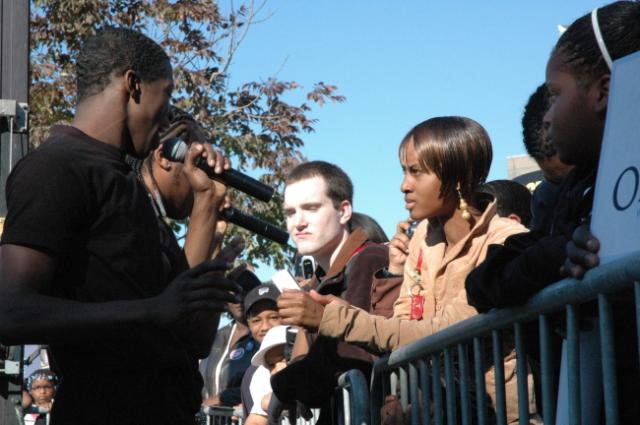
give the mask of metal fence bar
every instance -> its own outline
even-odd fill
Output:
[[[514,328],[516,344],[519,401],[518,412],[522,423],[529,414],[528,409],[527,385],[526,342],[521,324],[537,320],[539,325],[542,396],[542,411],[545,423],[554,424],[556,413],[556,366],[554,355],[553,334],[547,315],[565,311],[567,322],[567,344],[569,399],[569,421],[572,425],[581,423],[583,419],[580,407],[580,336],[578,306],[609,294],[617,293],[634,287],[636,304],[636,332],[640,338],[640,251],[626,257],[590,270],[582,281],[566,279],[544,289],[523,305],[514,308],[500,309],[472,317],[396,350],[390,355],[386,364],[387,371],[407,367],[412,362],[417,361],[416,377],[418,394],[411,394],[412,402],[423,400],[422,417],[417,419],[424,425],[433,423],[440,425],[444,422],[445,413],[443,402],[442,387],[446,385],[448,409],[451,401],[459,405],[462,413],[456,417],[446,412],[447,422],[466,422],[464,394],[475,390],[475,408],[471,405],[475,417],[472,424],[488,425],[489,413],[486,392],[484,372],[489,364],[484,358],[484,338],[491,333],[493,361],[496,383],[496,423],[506,423],[506,401],[504,383],[504,360],[501,329]],[[464,380],[465,373],[470,373],[465,362],[466,354],[460,354],[460,348],[473,341],[474,387],[470,388]],[[607,387],[615,388],[615,357],[603,354],[603,374]],[[604,389],[608,399],[608,423],[615,423],[618,413],[617,394]],[[602,347],[615,353],[612,329],[606,330],[607,324],[601,322],[600,334]],[[606,299],[600,302],[601,316],[605,316],[612,308]],[[450,384],[451,377],[457,378],[461,372],[459,384]],[[441,361],[445,361],[445,376],[441,372]],[[453,398],[452,394],[460,394],[460,404]],[[411,392],[415,393],[416,385],[411,384]],[[416,415],[412,415],[412,422],[416,423]],[[378,387],[386,385],[382,379]],[[457,358],[454,346],[458,347]],[[379,393],[380,389],[371,388]]]
[[[399,370],[400,392],[400,400],[403,410],[406,410],[409,404],[409,400],[408,398],[409,394],[408,387],[408,376],[407,372],[406,367],[400,367]]]
[[[487,425],[486,410],[486,388],[484,372],[484,345],[482,340],[479,336],[473,339],[474,353],[474,366],[476,398],[476,404],[477,402],[476,410],[478,425]]]
[[[374,363],[371,381],[370,419],[372,425],[381,425],[381,417],[380,413],[385,398],[390,392],[390,387],[389,383],[390,379],[390,375],[388,367],[388,357],[385,357],[378,360]]]
[[[569,409],[569,417],[570,425],[581,425],[580,381],[580,354],[579,331],[579,320],[575,305],[566,305],[567,329],[567,353],[568,387]]]
[[[506,405],[505,384],[504,359],[502,345],[502,338],[500,330],[492,330],[493,361],[495,374],[495,386],[496,398],[495,402],[496,406],[496,419],[498,425],[506,425]]]
[[[517,387],[518,398],[519,420],[521,424],[527,424],[529,420],[528,391],[527,357],[524,337],[523,332],[523,325],[520,323],[515,323],[514,326],[516,357],[516,365]]]
[[[442,401],[441,380],[440,382],[441,377],[440,358],[439,354],[433,354],[432,357],[432,382],[433,404],[434,415],[435,425],[443,425],[443,410]]]
[[[604,295],[598,295],[598,301],[600,321],[600,336],[602,363],[605,415],[607,425],[616,425],[619,423],[618,408],[618,389],[617,385],[614,331],[614,320],[610,300]]]
[[[445,376],[446,388],[445,388],[447,411],[447,424],[452,425],[456,425],[456,392],[454,376],[452,352],[450,348],[444,349],[445,367]]]
[[[423,360],[419,360],[419,364],[420,386],[422,390],[422,413],[423,425],[431,425],[431,388],[429,380],[429,376],[428,365],[427,361]]]
[[[413,363],[409,365],[409,387],[410,391],[409,395],[411,403],[411,425],[420,425],[420,411],[419,396],[418,373],[417,366]]]
[[[540,351],[541,365],[542,413],[545,424],[555,424],[556,401],[554,396],[555,390],[551,387],[555,381],[552,354],[551,332],[547,316],[545,315],[540,315],[538,320],[539,326]]]
[[[493,330],[509,327],[516,322],[525,322],[537,319],[538,315],[562,311],[567,304],[578,304],[587,302],[596,298],[599,293],[614,293],[629,289],[634,281],[640,281],[640,251],[590,270],[581,281],[566,279],[549,286],[536,294],[525,303],[516,307],[495,310],[488,313],[474,316],[406,346],[401,347],[390,354],[389,365],[393,367],[420,359],[425,355],[439,351],[447,347],[469,340],[474,337],[484,335]]]
[[[345,424],[362,425],[371,423],[370,416],[370,411],[369,388],[363,373],[355,368],[340,375],[338,379],[338,385],[343,389],[343,408],[345,420]]]
[[[459,377],[460,385],[460,399],[461,421],[461,425],[471,425],[472,421],[470,396],[469,373],[467,346],[463,344],[458,344],[458,359],[460,379]]]

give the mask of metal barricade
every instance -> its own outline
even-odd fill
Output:
[[[344,425],[366,425],[370,424],[369,389],[367,382],[362,372],[358,370],[350,370],[340,375],[338,379],[338,385],[342,391],[342,401],[343,421]]]
[[[201,412],[197,417],[197,421],[198,425],[242,425],[244,420],[242,412],[237,412],[233,407],[215,406],[208,406],[203,408]]]
[[[627,326],[636,340],[640,332],[640,252],[591,270],[582,280],[566,279],[544,289],[521,306],[496,310],[475,316],[397,350],[375,363],[371,385],[370,419],[373,425],[381,424],[380,411],[386,396],[394,391],[391,384],[393,371],[400,377],[400,401],[405,410],[410,403],[410,420],[413,425],[437,424],[506,424],[507,399],[504,368],[505,340],[515,347],[518,421],[521,425],[536,421],[529,407],[527,344],[537,344],[540,363],[539,373],[541,390],[540,413],[545,424],[556,424],[556,412],[568,408],[567,424],[576,425],[585,423],[580,413],[586,410],[581,400],[581,333],[581,320],[586,318],[598,327],[597,347],[582,345],[583,351],[594,349],[600,351],[601,388],[590,388],[589,391],[601,391],[604,402],[603,416],[607,425],[620,423],[618,380],[616,368],[616,355],[623,345],[629,350],[630,341],[614,341],[614,310],[631,312],[632,321],[617,324]],[[559,319],[566,323],[566,375],[568,398],[557,403],[557,360],[552,357],[551,344],[554,330],[550,321]],[[487,365],[493,365],[495,399],[488,399],[485,377]],[[527,332],[534,326],[538,333],[532,339]],[[359,413],[353,406],[348,414],[352,418]],[[590,378],[583,369],[582,378]],[[636,344],[632,351],[639,350]],[[588,418],[592,424],[595,418]]]

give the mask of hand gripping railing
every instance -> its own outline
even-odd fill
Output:
[[[601,388],[604,400],[604,417],[608,425],[620,423],[618,380],[616,369],[616,355],[621,345],[630,341],[614,341],[614,309],[630,311],[634,319],[621,325],[630,327],[631,335],[639,340],[640,300],[640,252],[590,270],[582,280],[566,279],[544,289],[521,306],[496,310],[475,316],[397,350],[375,363],[371,389],[371,418],[374,425],[380,424],[380,412],[385,396],[391,393],[389,376],[394,369],[408,374],[408,388],[401,389],[401,400],[404,407],[408,401],[412,406],[410,416],[412,424],[467,424],[506,424],[507,404],[505,388],[504,351],[505,339],[515,344],[517,385],[517,412],[520,425],[535,421],[529,403],[528,373],[525,324],[537,325],[540,362],[542,416],[545,424],[556,424],[557,387],[553,378],[558,365],[553,358],[550,345],[553,335],[551,319],[566,319],[566,328],[568,399],[568,424],[598,423],[599,418],[581,417],[586,408],[581,402],[581,349],[580,306],[598,307],[584,315],[598,325],[598,336],[601,364],[597,365],[602,374]],[[492,358],[495,369],[495,397],[492,408],[488,408],[485,375],[487,358]]]

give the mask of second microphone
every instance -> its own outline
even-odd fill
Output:
[[[213,169],[207,163],[205,158],[199,157],[196,162],[196,166],[205,172],[210,178],[218,180],[255,198],[268,203],[274,195],[275,189],[239,171],[232,169],[226,170],[220,174],[216,174]],[[162,149],[162,156],[171,161],[179,162],[183,161],[188,149],[188,145],[182,140],[176,137],[164,142]]]

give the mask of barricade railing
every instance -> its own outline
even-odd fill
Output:
[[[366,425],[370,424],[369,406],[370,405],[369,396],[369,386],[363,373],[358,370],[349,370],[339,376],[338,385],[342,393],[342,416],[343,420],[341,425]]]
[[[505,347],[515,347],[518,422],[523,425],[543,418],[545,424],[556,424],[556,414],[565,416],[557,422],[575,425],[600,422],[597,406],[585,402],[604,400],[603,417],[608,425],[620,423],[618,380],[615,361],[623,348],[631,351],[637,371],[640,312],[640,251],[626,257],[593,269],[581,280],[565,279],[542,290],[521,306],[496,310],[475,316],[397,350],[375,364],[371,384],[370,423],[377,425],[381,423],[380,411],[386,396],[399,389],[401,405],[409,416],[411,424],[472,424],[507,423],[507,406],[504,363]],[[538,419],[531,412],[528,379],[531,365],[526,359],[532,354],[539,355],[539,382]],[[568,371],[559,380],[566,390],[558,397],[559,356],[554,356],[553,342],[559,340],[554,322],[566,322],[565,356],[562,367]],[[630,318],[629,323],[617,323],[617,332],[625,325],[633,338],[615,342],[614,335],[614,312]],[[492,364],[495,376],[494,399],[489,401],[484,374]],[[365,417],[361,409],[351,404],[350,418]],[[582,326],[581,320],[595,327],[595,340]],[[581,379],[591,385],[588,392],[581,390]],[[537,330],[531,338],[531,329]],[[595,354],[591,359],[586,354]],[[595,365],[593,358],[599,359]]]
[[[202,412],[198,415],[197,420],[198,425],[243,425],[243,418],[242,412],[236,411],[233,407],[217,406],[207,406],[202,409]]]

